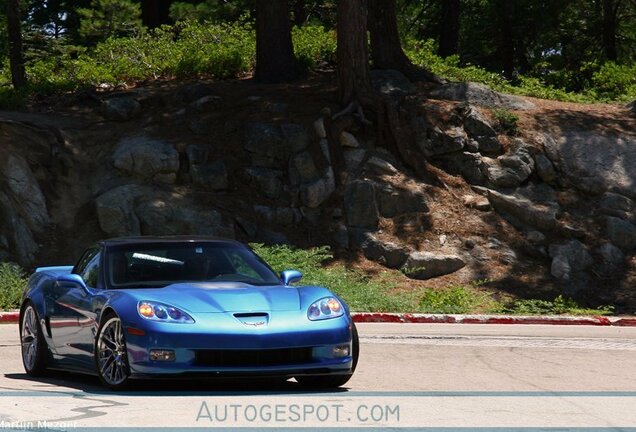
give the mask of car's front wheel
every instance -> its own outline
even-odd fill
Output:
[[[124,388],[128,385],[130,374],[127,352],[123,328],[121,321],[116,315],[112,314],[103,319],[98,331],[95,349],[95,358],[98,375],[102,383],[109,388],[118,390]]]
[[[304,387],[315,389],[321,389],[336,388],[342,386],[348,382],[354,373],[357,366],[359,355],[359,339],[356,326],[352,322],[352,366],[351,373],[341,375],[323,376],[299,376],[295,378],[298,382],[298,383]]]
[[[20,335],[22,359],[24,368],[26,372],[29,376],[42,376],[46,371],[47,349],[35,307],[29,300],[22,311],[20,318]]]

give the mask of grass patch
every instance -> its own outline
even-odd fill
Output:
[[[0,310],[7,310],[19,308],[21,298],[27,284],[27,278],[23,270],[18,265],[2,262],[4,263],[0,263]]]
[[[532,299],[516,300],[508,304],[495,309],[493,312],[517,315],[611,315],[615,312],[613,306],[601,306],[597,308],[585,308],[580,306],[573,300],[560,295],[552,301],[540,300]]]

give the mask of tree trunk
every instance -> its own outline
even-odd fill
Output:
[[[618,57],[617,48],[617,29],[618,25],[617,20],[618,14],[618,10],[621,0],[603,0],[602,27],[602,42],[605,59],[611,61],[617,61]]]
[[[299,27],[305,24],[307,17],[307,9],[305,0],[296,0],[294,7],[294,24]]]
[[[501,32],[501,47],[500,56],[502,63],[503,73],[505,77],[509,79],[513,78],[515,62],[515,52],[514,15],[514,3],[509,0],[500,0],[499,5]]]
[[[172,0],[141,0],[142,17],[142,21],[145,26],[149,28],[156,28],[163,24],[168,24],[170,21],[169,11]]]
[[[24,61],[22,42],[20,0],[7,0],[7,27],[9,46],[9,53],[10,67],[12,78],[12,82],[15,89],[21,88],[25,86],[27,82]]]
[[[368,22],[370,35],[372,58],[374,67],[380,69],[392,69],[400,71],[412,81],[430,81],[439,83],[440,79],[430,72],[413,64],[403,51],[397,25],[396,4],[396,0],[369,0],[369,13]]]
[[[459,50],[460,13],[460,0],[444,0],[442,3],[439,42],[438,54],[444,58],[458,54]]]
[[[366,0],[339,0],[337,4],[337,71],[340,94],[340,103],[345,106],[360,99],[361,94],[367,94],[371,92],[369,73],[367,37],[367,17]]]
[[[256,62],[255,77],[257,81],[268,83],[282,82],[291,80],[298,76],[298,65],[294,55],[291,34],[291,27],[287,0],[256,0]]]

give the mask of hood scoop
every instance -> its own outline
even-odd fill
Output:
[[[247,327],[258,328],[262,328],[267,326],[269,322],[269,314],[265,313],[233,313],[234,317]]]

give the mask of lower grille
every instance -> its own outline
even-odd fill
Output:
[[[310,363],[314,361],[311,347],[307,348],[270,349],[260,350],[197,350],[195,353],[195,364],[199,366],[220,366],[231,367],[272,366]]]

